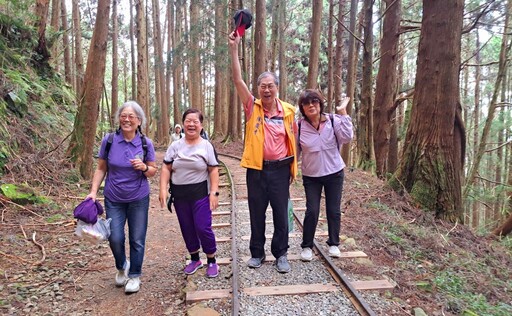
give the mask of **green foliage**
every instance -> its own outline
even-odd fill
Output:
[[[37,193],[28,186],[19,186],[11,184],[2,184],[0,187],[0,192],[9,199],[16,203],[21,205],[30,204],[45,204],[49,202],[49,201],[46,197],[37,195]]]

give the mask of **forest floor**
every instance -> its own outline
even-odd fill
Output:
[[[194,314],[184,301],[187,280],[182,271],[186,251],[175,215],[160,209],[158,201],[158,176],[150,180],[152,188],[149,223],[141,289],[137,294],[125,295],[123,289],[114,287],[113,258],[106,242],[93,246],[74,236],[73,208],[87,193],[89,183],[77,181],[72,186],[54,184],[44,192],[55,202],[52,207],[39,210],[32,206],[21,207],[0,199],[1,220],[0,226],[0,314],[11,315],[177,315]],[[360,250],[368,254],[371,264],[348,260],[342,264],[347,274],[355,274],[377,279],[387,278],[397,285],[392,291],[381,291],[381,297],[391,302],[394,311],[383,311],[381,315],[395,315],[398,309],[402,315],[414,315],[414,308],[419,307],[429,315],[458,315],[471,311],[478,315],[508,315],[512,313],[512,260],[510,240],[500,242],[492,238],[477,236],[465,226],[436,220],[431,213],[420,210],[405,196],[401,196],[390,190],[383,181],[361,170],[347,168],[342,202],[344,211],[342,218],[341,234],[355,240],[355,244],[342,244],[343,251]],[[241,143],[217,144],[216,151],[240,155],[242,150]],[[304,194],[300,179],[290,187],[296,197]],[[157,151],[157,163],[161,164],[164,149]],[[14,175],[1,179],[5,183],[16,182]],[[214,311],[200,310],[197,315],[215,315]],[[22,177],[39,177],[38,173]]]

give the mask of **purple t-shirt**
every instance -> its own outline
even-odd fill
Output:
[[[108,138],[108,133],[103,139],[100,148],[99,157],[107,160],[108,166],[107,174],[105,179],[104,196],[114,202],[131,202],[139,200],[149,195],[150,191],[149,182],[147,178],[141,170],[134,170],[129,160],[137,157],[143,160],[143,151],[141,138],[139,132],[132,141],[126,142],[121,132],[114,135],[113,141],[108,154],[108,160],[105,156],[105,149]],[[155,162],[155,152],[153,142],[146,136],[147,150],[146,162]]]

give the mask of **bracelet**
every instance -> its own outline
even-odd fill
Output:
[[[149,169],[149,167],[146,163],[146,169],[143,171],[141,172],[146,173]]]

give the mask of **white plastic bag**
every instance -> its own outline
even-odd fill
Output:
[[[102,241],[108,240],[111,232],[110,225],[111,219],[98,218],[97,222],[94,224],[90,224],[83,222],[85,221],[78,220],[76,229],[75,230],[75,234],[79,237],[84,239],[94,244],[96,244]]]

